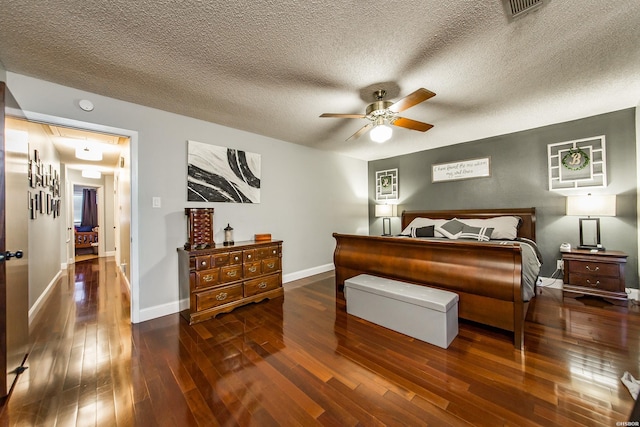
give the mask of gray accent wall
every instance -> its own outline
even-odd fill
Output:
[[[575,248],[579,243],[579,217],[565,216],[566,195],[592,194],[617,194],[617,217],[601,217],[602,243],[606,248],[625,251],[629,256],[625,271],[627,287],[638,288],[637,182],[635,108],[619,111],[505,135],[369,162],[369,210],[370,234],[382,234],[382,219],[374,217],[375,195],[375,171],[398,168],[399,180],[398,215],[404,210],[419,210],[535,207],[537,219],[537,241],[544,259],[542,276],[549,277],[554,273],[557,259],[561,257],[559,247],[562,242],[570,242]],[[605,135],[607,160],[608,186],[604,189],[549,191],[548,185],[547,144]],[[435,183],[431,183],[431,168],[433,164],[459,161],[490,156],[491,177]],[[392,234],[400,233],[400,218],[392,218]]]

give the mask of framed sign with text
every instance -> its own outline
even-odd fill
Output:
[[[486,157],[446,163],[436,164],[432,165],[432,183],[466,179],[487,177],[491,177],[490,164],[490,157]]]

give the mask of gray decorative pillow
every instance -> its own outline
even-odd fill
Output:
[[[465,224],[458,238],[463,239],[470,239],[480,241],[489,241],[493,232],[494,228],[480,227],[473,227]]]
[[[439,227],[437,231],[438,231],[444,236],[450,239],[457,239],[464,228],[464,224],[456,219],[452,219]]]
[[[434,225],[430,225],[430,226],[411,228],[411,237],[434,237],[434,230],[435,226]]]

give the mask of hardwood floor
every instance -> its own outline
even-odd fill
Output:
[[[284,297],[248,306],[191,327],[177,314],[134,325],[129,324],[129,299],[112,260],[99,259],[77,263],[67,276],[61,278],[41,315],[31,327],[32,350],[27,361],[28,370],[20,376],[9,401],[2,406],[0,425],[33,426],[132,426],[333,425],[337,426],[420,425],[509,425],[516,426],[611,425],[628,420],[634,401],[619,379],[626,369],[638,378],[640,346],[640,311],[636,305],[626,308],[593,299],[563,300],[560,291],[545,288],[530,305],[525,332],[525,351],[515,351],[510,333],[461,321],[459,334],[447,350],[410,338],[346,314],[343,300],[335,298],[331,272],[290,283]]]

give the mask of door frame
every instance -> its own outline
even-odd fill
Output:
[[[98,222],[99,226],[98,231],[98,257],[104,257],[106,252],[105,245],[106,236],[105,238],[106,229],[104,207],[105,207],[104,192],[104,184],[97,184],[93,185],[82,182],[70,181],[67,174],[66,179],[70,182],[71,186],[70,209],[69,215],[67,215],[68,221],[71,220],[67,225],[67,230],[70,226],[73,230],[74,224],[74,218],[75,210],[73,201],[74,191],[74,187],[78,186],[86,188],[92,188],[96,189],[97,202],[98,206]],[[71,245],[74,254],[73,260],[75,263],[75,241],[73,241]]]
[[[30,121],[50,124],[104,133],[114,134],[128,137],[130,141],[129,147],[130,153],[130,169],[131,197],[130,204],[131,208],[130,229],[130,318],[132,323],[140,323],[139,254],[139,233],[138,214],[139,210],[138,199],[138,131],[120,128],[45,114],[22,110],[12,111],[9,107],[7,110],[10,114],[22,117]]]

